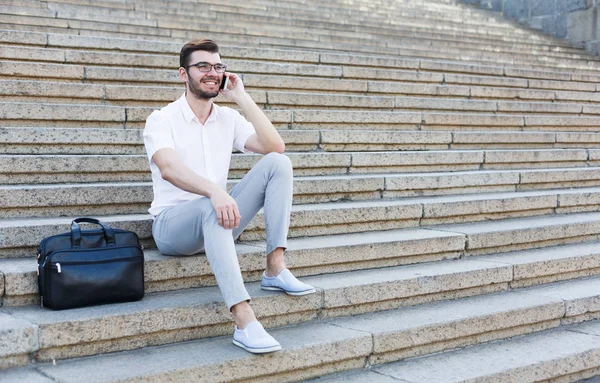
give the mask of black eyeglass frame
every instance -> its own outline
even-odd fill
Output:
[[[205,73],[209,73],[214,69],[216,73],[220,74],[225,72],[227,69],[227,65],[222,63],[212,64],[211,64],[207,62],[201,61],[194,64],[187,65],[185,68],[187,69],[192,66],[197,68],[200,72]],[[200,65],[203,65],[210,66],[209,70],[205,72],[200,69]]]

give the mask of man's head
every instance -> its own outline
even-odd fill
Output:
[[[216,97],[219,93],[220,84],[223,80],[223,75],[225,67],[220,58],[218,45],[213,40],[199,39],[190,41],[183,46],[180,53],[180,66],[179,70],[181,79],[186,82],[187,90],[193,94],[197,99],[210,99]]]

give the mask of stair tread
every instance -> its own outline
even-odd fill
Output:
[[[520,280],[547,276],[552,273],[563,273],[588,269],[596,267],[600,246],[598,242],[587,242],[538,249],[515,251],[502,254],[492,254],[468,258],[460,261],[452,260],[418,263],[381,269],[364,266],[355,270],[333,274],[317,275],[310,271],[301,272],[307,282],[319,288],[333,289],[366,284],[376,280],[380,283],[387,281],[409,280],[422,276],[452,273],[465,273],[478,270],[512,270],[513,275],[508,280]],[[296,255],[307,251],[330,252],[335,249],[346,254],[346,258],[330,260],[336,262],[356,262],[352,247],[375,247],[387,244],[398,244],[405,249],[404,256],[426,252],[461,251],[464,245],[464,235],[455,232],[420,229],[405,229],[392,231],[340,235],[293,239],[289,240],[288,255],[291,259],[289,268],[310,267],[313,259],[298,260]],[[162,255],[156,250],[149,249],[145,251],[146,269],[146,283],[164,278],[186,278],[203,275],[212,275],[205,256],[201,254],[189,257],[171,257]],[[5,294],[12,295],[37,294],[36,263],[33,259],[0,259],[0,271],[4,276],[7,284]],[[236,245],[242,271],[254,270],[262,272],[265,248],[262,242],[250,242]],[[391,257],[376,251],[360,252],[362,260]],[[201,291],[213,291],[206,296],[218,300],[219,294],[215,287],[204,287]],[[180,290],[183,295],[197,295],[189,290]],[[169,291],[155,294],[176,295],[180,292]],[[254,290],[258,290],[258,286],[252,284]]]
[[[320,354],[321,348],[326,348],[331,359],[340,361],[351,356],[365,357],[369,355],[384,352],[387,338],[400,339],[389,347],[403,348],[402,343],[406,342],[427,344],[440,339],[432,332],[437,330],[444,339],[495,329],[563,317],[565,305],[572,301],[584,298],[591,300],[597,299],[597,293],[592,292],[599,279],[595,278],[570,282],[564,282],[535,288],[460,299],[454,301],[440,302],[350,317],[308,322],[289,327],[279,328],[270,331],[281,343],[285,350],[269,357],[269,364],[276,360],[280,369],[292,354],[305,353],[311,350]],[[230,342],[230,336],[141,349],[78,359],[59,361],[55,367],[40,363],[33,368],[55,378],[68,382],[81,377],[82,371],[93,372],[93,381],[127,377],[132,378],[171,373],[189,373],[189,369],[203,369],[209,366],[218,370],[225,368],[234,360],[242,365],[261,363],[258,358],[235,348]],[[450,355],[464,369],[461,354],[473,356],[476,349],[490,357],[499,350],[496,344],[503,344],[505,350],[514,352],[513,346],[507,348],[512,342],[522,346],[521,339],[544,338],[544,342],[564,330],[560,327],[549,331],[533,334],[442,354],[442,358],[433,355],[394,364],[372,367],[377,371],[409,372],[411,365],[420,366],[429,359],[445,365],[444,355]],[[569,326],[568,334],[585,333],[597,335],[600,328],[596,321],[581,325]],[[585,351],[592,344],[594,349],[600,349],[600,340],[590,341],[590,337],[577,336],[573,346],[586,344]],[[358,340],[360,352],[355,348],[351,352],[348,347],[331,355],[331,346]],[[557,286],[579,292],[568,297],[557,293]],[[544,308],[551,311],[537,317],[533,314]],[[532,309],[531,319],[518,315]],[[324,361],[316,358],[309,363],[320,364]],[[490,323],[493,316],[505,318]],[[298,365],[292,364],[284,369],[296,369]],[[448,334],[449,327],[455,329],[456,334]],[[564,342],[565,338],[559,335],[559,339]],[[422,334],[420,338],[413,338],[418,334]],[[487,353],[488,348],[496,351]],[[187,355],[182,362],[181,355]],[[270,370],[266,373],[273,373],[277,370]]]
[[[600,321],[586,324],[566,326],[540,333],[527,335],[514,338],[424,357],[416,358],[383,366],[374,366],[371,371],[361,371],[320,378],[318,382],[356,382],[360,381],[389,382],[401,380],[407,382],[460,382],[475,379],[482,379],[487,381],[543,379],[547,377],[553,377],[553,369],[560,368],[562,374],[576,373],[584,369],[598,367],[597,356],[600,351]]]

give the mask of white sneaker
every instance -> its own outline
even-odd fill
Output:
[[[282,291],[288,294],[288,295],[299,296],[315,293],[315,289],[311,286],[300,281],[287,269],[283,269],[277,277],[267,277],[264,271],[261,283],[261,290]]]
[[[281,350],[281,345],[270,335],[266,331],[258,321],[253,321],[246,325],[246,327],[242,330],[238,329],[236,325],[233,338],[233,344],[242,348],[248,352],[258,354],[263,353],[267,353]]]

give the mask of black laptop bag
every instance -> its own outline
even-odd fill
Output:
[[[138,236],[134,232],[112,228],[96,219],[83,217],[72,220],[71,231],[45,238],[41,241],[37,256],[38,264],[38,283],[42,306],[57,310],[99,304],[140,300],[144,295],[144,261],[143,252]],[[85,222],[99,225],[101,229],[81,230],[80,222]]]

